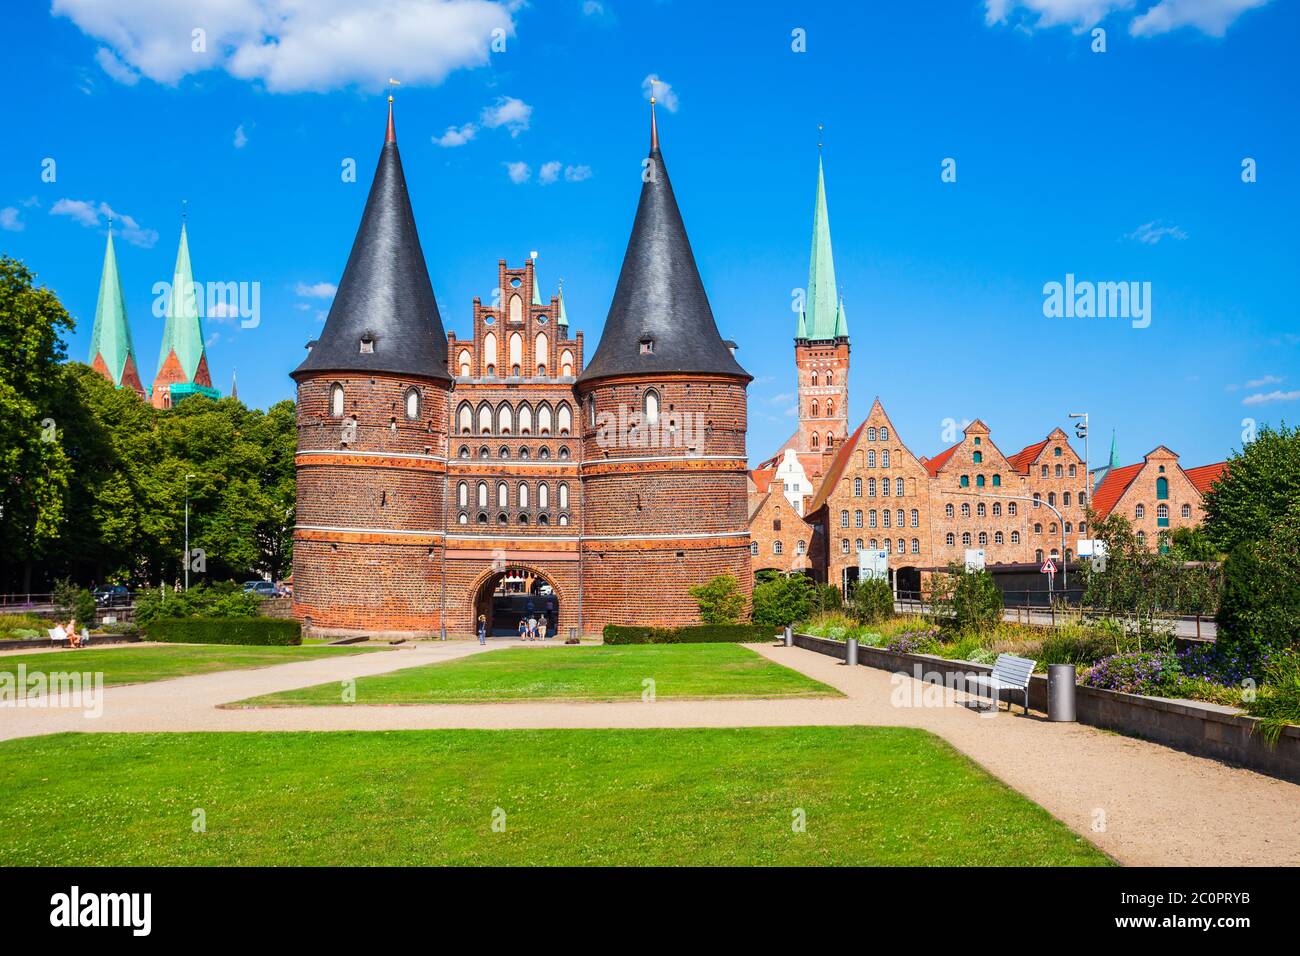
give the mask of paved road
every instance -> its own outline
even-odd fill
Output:
[[[1041,715],[980,717],[964,694],[935,690],[910,678],[866,667],[847,668],[831,658],[798,648],[754,645],[756,652],[839,689],[845,698],[741,701],[701,700],[601,703],[523,702],[502,704],[221,709],[220,705],[253,696],[493,651],[474,642],[452,641],[378,653],[195,676],[107,689],[103,717],[88,720],[76,712],[34,709],[4,710],[0,722],[0,737],[20,737],[66,731],[112,732],[468,728],[594,728],[867,725],[913,726],[932,731],[1123,863],[1137,865],[1300,865],[1300,786],[1151,743],[1080,725],[1047,722]],[[554,647],[516,644],[549,654]]]

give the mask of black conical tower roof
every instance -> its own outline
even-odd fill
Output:
[[[652,109],[651,148],[637,211],[616,289],[596,352],[579,377],[579,382],[613,376],[662,373],[709,373],[751,378],[735,359],[719,333],[699,273],[657,140]],[[651,351],[643,351],[643,342],[650,341]]]
[[[390,103],[388,131],[357,234],[324,327],[305,361],[292,374],[295,378],[306,373],[334,371],[369,373],[383,372],[447,380],[447,342],[415,224],[394,131]],[[361,342],[365,338],[372,340],[372,351],[362,353]]]

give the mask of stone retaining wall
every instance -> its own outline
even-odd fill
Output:
[[[1259,722],[1236,709],[1199,701],[1163,699],[1080,686],[1076,687],[1076,714],[1078,722],[1157,742],[1196,755],[1240,765],[1300,784],[1300,727],[1287,727],[1276,744],[1271,746],[1256,729]],[[992,666],[919,654],[902,654],[859,644],[858,664],[946,683],[958,690],[966,690],[962,675],[991,673]],[[847,646],[839,641],[795,634],[794,645],[844,660]],[[1029,688],[1030,707],[1041,712],[1047,709],[1048,685],[1046,675],[1032,675]],[[1019,693],[1008,693],[1002,699],[1020,702]]]

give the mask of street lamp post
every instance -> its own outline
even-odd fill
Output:
[[[1090,467],[1088,413],[1083,412],[1079,413],[1069,413],[1069,418],[1078,420],[1075,425],[1076,436],[1083,439],[1085,443],[1085,486],[1088,504],[1091,504],[1093,491]]]
[[[979,498],[997,498],[1007,500],[1015,500],[1031,502],[1036,506],[1040,505],[1049,509],[1057,516],[1061,535],[1061,552],[1060,550],[1063,584],[1063,590],[1068,590],[1068,560],[1066,556],[1066,541],[1064,516],[1055,506],[1040,498],[1035,498],[1028,496],[1000,494],[996,493],[981,493],[956,491],[948,493]]]
[[[187,592],[189,583],[190,556],[189,541],[189,501],[188,486],[189,480],[197,477],[192,474],[186,474],[185,479],[185,521],[184,536],[185,540],[184,551],[184,587]]]

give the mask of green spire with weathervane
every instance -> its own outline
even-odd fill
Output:
[[[170,353],[175,354],[188,381],[194,381],[204,352],[204,339],[198,299],[198,292],[194,283],[185,225],[183,222],[170,295],[166,310],[165,324],[157,368],[162,369]]]
[[[838,302],[824,178],[823,164],[819,155],[818,175],[808,282],[806,291],[804,312],[800,314],[797,338],[813,340],[828,340],[841,336],[847,337],[847,324],[843,321],[843,308]]]
[[[1116,435],[1115,430],[1112,430],[1112,439],[1110,451],[1109,464],[1109,468],[1120,468],[1120,463],[1117,448]]]
[[[565,304],[563,288],[563,280],[561,279],[558,288],[558,307],[557,326],[565,328],[569,326]]]
[[[129,361],[133,361],[133,346],[118,269],[110,223],[90,347],[90,364],[94,365],[97,357],[101,359],[114,385],[122,387],[123,375]]]

